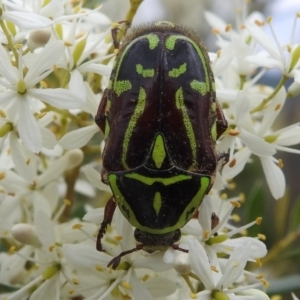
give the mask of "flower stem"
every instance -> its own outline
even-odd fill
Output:
[[[264,109],[266,104],[270,101],[271,101],[281,88],[286,82],[288,78],[288,77],[284,75],[280,80],[278,84],[274,90],[267,98],[263,99],[263,101],[255,108],[250,111],[250,113],[253,113],[258,112]]]
[[[0,19],[0,26],[3,31],[4,35],[6,36],[9,48],[11,49],[13,53],[15,58],[16,64],[18,64],[18,52],[13,43],[11,35],[8,30],[6,26],[4,21]]]

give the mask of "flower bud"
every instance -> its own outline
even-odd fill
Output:
[[[27,41],[27,45],[30,50],[34,50],[37,48],[45,46],[48,42],[51,36],[51,31],[48,29],[38,29],[40,30],[35,30],[30,33]]]
[[[32,225],[24,223],[20,223],[15,225],[14,225],[11,230],[13,237],[19,242],[23,244],[30,245],[37,247],[41,247],[42,246],[40,241],[37,235],[35,227]]]
[[[176,257],[174,261],[174,268],[176,271],[182,275],[186,275],[190,273],[191,271],[191,267],[189,259],[189,255],[186,253],[179,253]]]
[[[67,169],[69,170],[74,168],[81,164],[83,160],[84,156],[83,151],[79,149],[73,149],[75,150],[71,150],[66,154],[68,161]]]

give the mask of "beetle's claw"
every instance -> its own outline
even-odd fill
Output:
[[[121,259],[121,256],[119,255],[115,257],[108,263],[107,267],[111,267],[113,270],[117,270],[116,269],[120,263]]]

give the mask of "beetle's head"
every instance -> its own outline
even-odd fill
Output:
[[[142,231],[138,229],[135,229],[134,236],[137,242],[139,243],[143,246],[143,250],[144,250],[150,253],[156,251],[161,251],[165,250],[173,245],[178,242],[181,236],[181,233],[179,229],[176,230],[168,233],[162,234],[154,234]]]

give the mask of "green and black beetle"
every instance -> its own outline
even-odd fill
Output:
[[[217,155],[215,148],[216,141],[227,128],[227,123],[216,99],[214,79],[207,52],[197,35],[186,29],[168,22],[158,22],[136,28],[122,43],[111,76],[109,86],[105,91],[95,119],[98,125],[105,135],[106,144],[103,155],[102,181],[111,187],[113,196],[106,205],[104,218],[97,239],[97,249],[102,251],[101,240],[106,230],[107,225],[111,223],[116,204],[125,217],[135,228],[136,248],[123,252],[109,263],[114,269],[118,265],[122,256],[140,249],[150,252],[167,249],[169,247],[183,251],[187,250],[179,248],[178,243],[181,235],[180,230],[193,216],[198,209],[204,196],[209,192],[213,184],[218,160],[225,155]]]

